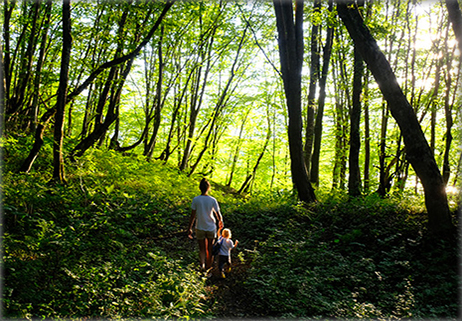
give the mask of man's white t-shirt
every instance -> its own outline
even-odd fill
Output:
[[[212,210],[214,210],[218,213],[220,213],[219,205],[216,199],[208,195],[200,195],[193,198],[191,206],[191,210],[196,210],[196,229],[204,231],[214,231],[216,228],[216,220]]]

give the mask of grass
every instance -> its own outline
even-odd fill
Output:
[[[381,199],[373,195],[351,200],[341,193],[318,195],[321,202],[307,206],[298,205],[291,195],[261,195],[248,198],[236,198],[214,184],[212,193],[220,202],[226,226],[232,229],[234,239],[239,239],[239,250],[233,254],[234,262],[239,265],[234,275],[227,281],[207,280],[198,270],[197,244],[181,234],[188,222],[190,201],[198,192],[199,177],[188,178],[183,174],[158,162],[148,162],[135,157],[124,157],[116,153],[93,150],[74,163],[67,165],[67,185],[49,184],[49,158],[38,159],[38,170],[27,175],[14,173],[22,152],[15,141],[6,142],[3,181],[4,228],[3,243],[4,266],[3,313],[6,318],[102,318],[113,319],[245,317],[310,318],[456,318],[458,311],[458,268],[459,248],[456,240],[432,240],[427,238],[425,229],[426,219],[421,208],[409,203],[409,198]],[[231,308],[233,299],[224,295],[235,295],[240,307]]]

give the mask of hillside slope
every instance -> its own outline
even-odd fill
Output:
[[[67,167],[67,184],[63,186],[50,183],[48,176],[37,171],[28,175],[14,173],[15,163],[14,150],[10,149],[5,158],[3,179],[4,249],[4,318],[172,318],[301,317],[370,318],[456,318],[458,311],[458,244],[455,239],[430,240],[425,237],[425,216],[407,202],[373,197],[351,200],[339,193],[320,197],[321,202],[307,207],[297,204],[290,195],[262,195],[244,198],[228,194],[216,184],[210,193],[219,200],[226,225],[240,242],[238,250],[233,253],[233,269],[224,281],[216,275],[209,280],[199,271],[197,245],[183,234],[188,221],[190,201],[198,192],[199,177],[190,178],[158,162],[150,162],[109,152],[93,151]],[[46,173],[47,160],[41,160],[39,170]]]

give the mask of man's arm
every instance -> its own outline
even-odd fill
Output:
[[[215,215],[219,223],[218,225],[220,229],[223,228],[224,224],[223,223],[223,219],[220,211],[218,211],[214,210]]]
[[[191,213],[188,226],[188,237],[191,239],[193,239],[192,233],[193,233],[192,229],[194,221],[195,221],[196,215],[196,210],[192,210]]]
[[[221,226],[222,227],[219,226],[217,233],[217,237],[220,237],[221,235],[221,231],[223,227]]]

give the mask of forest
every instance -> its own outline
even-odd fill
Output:
[[[250,0],[246,1],[112,0],[70,1],[4,0],[2,8],[1,78],[2,264],[2,305],[0,313],[3,319],[220,319],[224,318],[345,319],[456,319],[462,315],[460,295],[460,213],[462,169],[461,90],[462,17],[460,0],[357,0]],[[199,181],[205,176],[212,184],[211,194],[219,202],[225,225],[240,243],[233,253],[230,273],[223,280],[215,270],[210,279],[200,269],[197,241],[188,239],[186,232],[193,197],[200,194]]]

